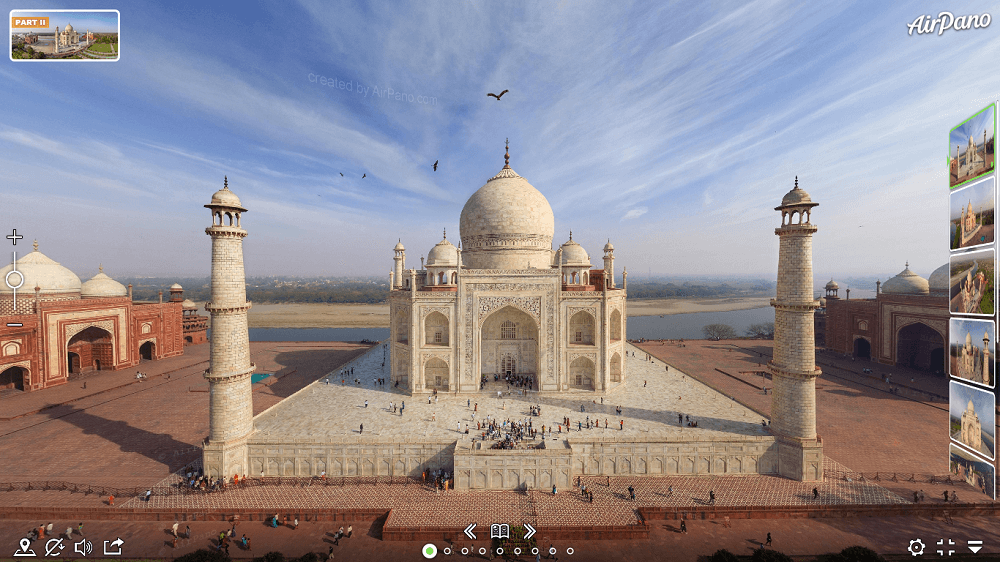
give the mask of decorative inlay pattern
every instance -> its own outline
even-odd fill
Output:
[[[568,314],[567,318],[571,319],[575,314],[581,311],[587,312],[593,317],[596,319],[597,314],[595,309],[592,307],[574,307],[570,306],[572,307],[568,307]]]
[[[97,327],[106,330],[114,339],[114,324],[112,320],[103,320],[101,321],[70,325],[65,327],[65,337],[67,342],[75,335],[91,327]]]
[[[451,318],[451,307],[422,307],[421,310],[421,317],[422,321],[425,320],[428,315],[434,312],[439,312],[445,316],[450,322]]]
[[[506,306],[513,306],[529,314],[536,321],[540,321],[541,297],[488,296],[479,297],[479,321],[478,323],[480,330],[486,317],[493,311]]]

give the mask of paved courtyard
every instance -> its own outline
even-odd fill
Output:
[[[566,435],[640,441],[693,441],[726,438],[753,438],[771,435],[761,424],[761,415],[675,369],[667,372],[662,361],[646,360],[644,352],[629,344],[626,384],[602,399],[587,391],[572,391],[553,395],[502,389],[503,396],[498,398],[495,391],[484,391],[474,396],[440,395],[429,403],[426,397],[411,397],[390,387],[373,386],[373,379],[383,376],[383,352],[380,345],[348,364],[355,374],[341,377],[338,372],[314,383],[257,418],[255,422],[258,431],[287,438],[324,440],[358,436],[375,439],[419,439],[438,442],[457,440],[468,426],[471,434],[476,434],[476,422],[491,419],[530,420],[539,431],[543,425],[556,431],[549,439],[564,439]],[[678,422],[678,412],[699,423],[697,429]],[[406,406],[403,414],[390,412],[389,402]],[[529,417],[529,407],[541,405],[541,416]],[[571,418],[570,428],[558,428],[565,416]],[[601,428],[587,429],[587,419],[599,422]],[[617,405],[623,408],[622,416],[615,413]],[[364,424],[364,434],[359,436],[360,424]],[[353,384],[356,377],[362,384]]]

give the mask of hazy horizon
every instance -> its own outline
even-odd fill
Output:
[[[776,277],[780,214],[773,209],[797,179],[815,202],[814,270],[818,288],[831,278],[885,279],[909,267],[924,278],[948,260],[949,197],[946,144],[951,130],[1000,97],[996,80],[981,64],[1000,55],[997,27],[908,36],[906,25],[924,12],[904,4],[762,2],[705,6],[586,2],[482,4],[433,2],[411,5],[365,3],[334,8],[316,0],[288,4],[178,3],[122,10],[121,61],[97,65],[5,61],[0,70],[5,111],[0,118],[0,154],[4,198],[0,226],[39,241],[42,252],[76,272],[95,272],[101,262],[110,276],[207,276],[211,264],[208,202],[225,177],[246,208],[244,253],[247,275],[388,276],[397,239],[407,247],[407,267],[416,268],[447,227],[449,240],[459,241],[459,216],[467,198],[503,167],[504,139],[510,138],[511,167],[546,196],[555,214],[554,248],[568,240],[570,229],[600,269],[603,244],[613,241],[617,273],[708,276],[738,273],[769,280]],[[965,5],[962,13],[983,13],[991,3]],[[507,89],[501,101],[485,96]]]

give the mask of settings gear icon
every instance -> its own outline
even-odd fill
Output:
[[[915,557],[923,554],[925,546],[920,538],[910,541],[908,550],[913,557]]]

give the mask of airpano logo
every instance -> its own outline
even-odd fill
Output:
[[[935,19],[928,15],[922,15],[918,17],[911,23],[907,26],[909,30],[908,35],[912,35],[915,30],[917,34],[934,33],[938,28],[938,35],[942,35],[946,30],[951,29],[958,31],[965,30],[972,28],[985,28],[989,26],[991,21],[991,16],[988,12],[981,15],[972,15],[955,17],[953,13],[946,11],[941,11]]]

